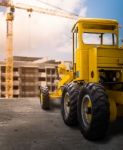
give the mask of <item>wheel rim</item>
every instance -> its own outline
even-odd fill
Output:
[[[64,105],[65,117],[67,118],[69,114],[70,110],[70,100],[68,91],[65,95],[64,100]]]
[[[43,101],[43,95],[41,91],[40,100],[41,105]]]
[[[92,120],[92,103],[91,99],[89,95],[85,95],[82,99],[81,109],[82,119],[85,127],[88,128],[89,128]]]

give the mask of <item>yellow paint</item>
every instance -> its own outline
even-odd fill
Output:
[[[123,104],[123,92],[121,91],[110,91],[112,90],[108,91],[108,93],[109,97],[115,101],[115,103],[119,104]]]
[[[112,122],[116,120],[117,114],[117,109],[116,104],[114,100],[114,99],[109,98],[110,110],[110,121]]]
[[[92,114],[90,113],[91,114],[88,113],[86,114],[89,121],[90,120],[91,122],[92,118]],[[89,98],[88,103],[88,108],[91,108],[92,110],[92,102]]]
[[[89,52],[89,82],[98,82],[98,78],[97,67],[97,48],[92,48],[94,49],[90,49]],[[93,71],[93,75],[92,77],[92,73]]]
[[[66,68],[65,64],[60,64],[58,67],[58,72],[61,79],[59,81],[57,85],[57,89],[53,92],[50,93],[50,98],[53,99],[57,99],[61,97],[62,93],[62,89],[64,85],[72,81],[73,79],[73,71],[67,70],[67,66]]]

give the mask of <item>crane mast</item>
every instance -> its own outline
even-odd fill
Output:
[[[13,23],[14,17],[13,12],[14,14],[14,9],[12,8],[11,7],[9,12],[7,12],[6,20],[7,24],[7,30],[6,41],[7,39],[6,44],[6,86],[5,84],[6,88],[6,98],[12,98],[13,96]]]

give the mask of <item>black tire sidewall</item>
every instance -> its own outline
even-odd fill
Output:
[[[92,101],[92,98],[87,88],[83,87],[85,88],[80,89],[83,91],[81,92],[80,93],[77,105],[77,112],[78,120],[81,130],[81,131],[83,135],[87,135],[89,130],[90,130],[91,126],[88,128],[86,128],[83,122],[81,111],[82,100],[85,95],[89,95],[89,96]],[[91,108],[93,109],[93,107]],[[93,110],[91,111],[93,112]],[[91,116],[93,117],[93,115]],[[91,119],[93,120],[93,118]],[[93,106],[93,103],[92,104]]]
[[[62,117],[66,125],[71,126],[76,126],[78,124],[77,115],[77,103],[78,89],[77,90],[78,85],[72,82],[72,83],[69,84],[65,86],[62,94],[61,103],[61,111]],[[65,95],[68,93],[69,94],[70,104],[69,108],[70,106],[69,114],[68,114],[66,118],[66,116],[64,106],[64,101]]]
[[[47,87],[42,87],[40,97],[40,102],[41,108],[45,110],[49,110],[50,108],[50,104],[49,91]],[[42,94],[42,98],[41,96]]]
[[[67,118],[66,118],[64,107],[64,98],[67,92],[68,92],[66,86],[63,91],[63,93],[61,101],[61,112],[64,122],[67,123],[67,120],[69,116],[69,114]]]

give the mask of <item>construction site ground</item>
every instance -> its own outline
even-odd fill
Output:
[[[78,128],[78,127],[71,128],[65,125],[62,119],[60,112],[60,105],[58,102],[52,104],[52,107],[50,111],[44,111],[40,109],[40,103],[38,98],[25,98],[21,99],[0,99],[0,150],[83,150],[122,150],[123,148],[123,120],[119,119],[116,123],[110,125],[110,128],[108,133],[105,139],[101,141],[91,142],[86,140],[81,134]]]

